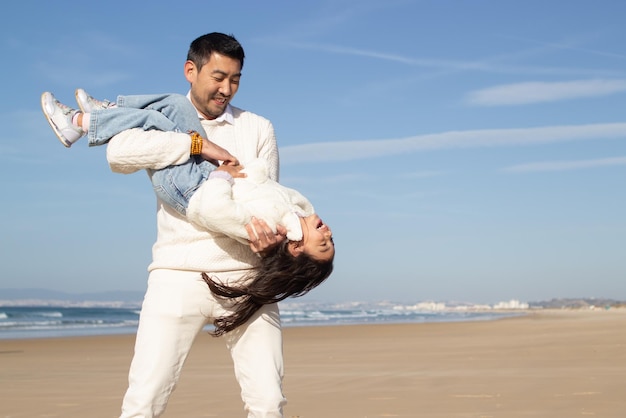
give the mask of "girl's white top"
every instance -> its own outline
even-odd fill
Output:
[[[277,225],[283,225],[287,230],[287,239],[291,241],[300,241],[302,237],[302,231],[299,217],[313,215],[314,209],[310,202],[296,190],[285,187],[269,178],[267,161],[260,159],[256,159],[246,164],[243,171],[248,175],[243,178],[235,178],[233,183],[223,178],[215,178],[211,177],[196,190],[190,200],[187,212],[187,218],[193,223],[205,229],[222,233],[239,240],[243,245],[248,243],[248,234],[244,226],[250,223],[253,216],[267,222],[275,233]]]

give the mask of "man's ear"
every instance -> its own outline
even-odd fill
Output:
[[[189,83],[194,83],[197,75],[197,71],[196,64],[189,60],[185,62],[184,69],[184,73],[185,77]]]
[[[302,241],[290,241],[287,245],[289,253],[294,257],[298,257],[300,255],[304,252],[304,247]]]

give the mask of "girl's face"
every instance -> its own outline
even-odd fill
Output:
[[[321,261],[329,261],[334,257],[335,249],[332,237],[332,230],[315,214],[300,219],[303,234],[303,238],[301,242],[301,250],[314,259]]]

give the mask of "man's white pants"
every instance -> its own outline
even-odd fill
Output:
[[[123,401],[121,418],[151,418],[160,416],[165,410],[168,400],[178,381],[183,365],[196,336],[212,318],[229,313],[227,304],[214,297],[198,272],[160,269],[150,272],[147,290],[142,307],[135,345],[135,351],[129,374],[129,386]],[[222,337],[226,342],[233,359],[236,377],[241,387],[241,394],[249,418],[282,418],[282,408],[286,401],[282,393],[283,362],[282,339],[278,305],[264,305],[245,325]],[[239,278],[242,272],[219,275],[220,279],[228,281]]]

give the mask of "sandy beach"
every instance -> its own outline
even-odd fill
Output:
[[[622,310],[532,312],[523,317],[475,322],[285,328],[284,335],[286,374],[283,391],[289,400],[285,410],[285,418],[371,418],[375,417],[482,418],[536,417],[555,418],[593,417],[623,418],[626,414],[626,311]],[[0,418],[73,417],[118,417],[132,351],[134,335],[23,340],[0,340]],[[172,397],[165,417],[245,417],[226,348],[221,340],[202,334],[195,344],[184,370],[182,380]]]

